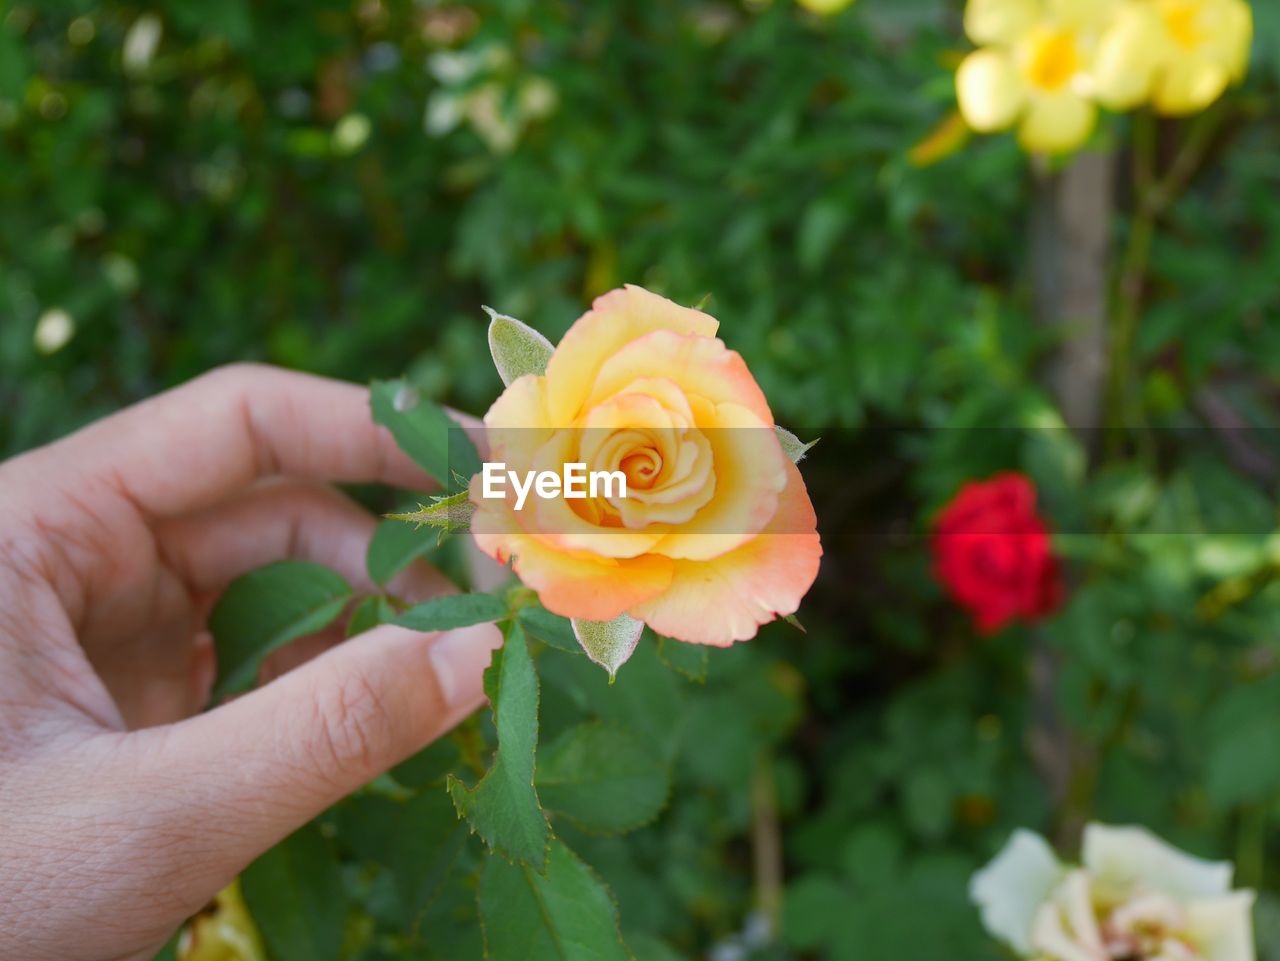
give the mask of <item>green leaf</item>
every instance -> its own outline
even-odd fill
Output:
[[[0,21],[0,98],[17,102],[21,100],[26,86],[30,66],[27,52],[22,42],[8,29],[6,24]]]
[[[439,528],[441,536],[452,532],[469,530],[475,511],[475,506],[470,500],[469,490],[462,490],[449,496],[432,498],[429,504],[420,504],[416,510],[408,512],[388,514],[388,518],[406,524],[412,524],[415,531],[424,526]]]
[[[818,439],[807,443],[800,441],[797,436],[784,428],[775,425],[775,432],[782,446],[785,455],[795,464],[800,463],[811,449],[818,443]]]
[[[449,872],[464,848],[468,832],[466,826],[457,821],[451,800],[443,790],[423,792],[404,800],[369,794],[350,799],[339,808],[339,837],[350,845],[359,857],[386,867],[393,877],[404,925],[413,927],[449,877]]]
[[[797,950],[817,953],[834,961],[901,961],[905,958],[962,958],[974,961],[996,961],[1005,955],[980,925],[977,914],[965,893],[965,879],[973,867],[950,855],[920,858],[912,876],[861,891],[823,875],[812,874],[799,877],[788,885],[785,895],[782,931],[783,942]]]
[[[1206,719],[1207,739],[1205,785],[1210,802],[1220,810],[1228,810],[1235,805],[1272,802],[1280,793],[1280,758],[1269,746],[1280,726],[1280,675],[1273,675],[1256,683],[1238,685],[1223,697]]]
[[[612,895],[598,877],[562,843],[556,839],[550,846],[545,878],[526,865],[513,865],[496,856],[489,856],[481,877],[478,899],[488,961],[633,961],[633,957],[622,941]]]
[[[567,698],[603,720],[611,720],[642,733],[648,742],[666,759],[670,760],[679,744],[688,719],[686,693],[689,689],[657,656],[656,645],[640,645],[628,665],[626,683],[610,684],[607,676],[583,656],[570,657],[551,651],[539,663],[539,671],[549,684],[554,684],[558,697]],[[721,717],[721,728],[738,729],[733,725],[725,725]]]
[[[527,634],[532,637],[562,651],[580,655],[584,653],[574,634],[572,624],[569,619],[554,614],[541,607],[528,607],[520,610],[518,617]]]
[[[242,890],[247,905],[274,958],[278,961],[336,961],[341,952],[347,907],[338,858],[331,844],[315,825],[304,827],[253,862],[241,876]]]
[[[813,273],[821,268],[830,255],[846,227],[850,213],[847,204],[835,198],[827,196],[820,198],[808,206],[801,217],[798,229],[796,259],[806,272]]]
[[[499,743],[491,768],[474,788],[468,788],[454,776],[449,778],[449,791],[460,816],[465,818],[494,852],[535,867],[541,873],[545,868],[550,831],[534,786],[535,755],[537,743],[539,685],[522,628],[514,622],[508,631],[504,647],[497,653],[485,676],[485,689],[491,705]]]
[[[842,846],[842,862],[848,876],[854,881],[869,890],[896,879],[903,857],[904,838],[887,822],[868,821],[861,823],[851,831]]]
[[[843,912],[853,899],[851,889],[832,878],[814,874],[800,877],[786,886],[781,931],[783,942],[796,950],[809,951],[836,939],[839,935]]]
[[[709,648],[705,645],[691,644],[660,636],[658,644],[658,653],[663,662],[674,671],[697,683],[705,683],[709,664]]]
[[[438,405],[422,396],[418,391],[401,380],[374,382],[371,389],[371,407],[374,420],[389,429],[403,451],[447,490],[455,490],[481,470],[480,458],[466,432]]]
[[[952,788],[943,774],[930,768],[922,767],[913,770],[907,775],[903,787],[904,792],[903,803],[906,820],[920,835],[930,839],[940,839],[950,827],[953,814]]]
[[[685,957],[677,952],[665,942],[655,936],[642,932],[626,934],[626,942],[634,954],[636,961],[688,961]]]
[[[208,4],[193,0],[170,0],[168,10],[178,24],[188,31],[208,37],[217,37],[225,41],[234,50],[245,50],[251,46],[254,38],[254,27],[252,5],[246,0],[221,0],[216,4]]]
[[[215,607],[208,623],[216,642],[218,674],[213,693],[216,699],[252,686],[263,657],[292,641],[323,629],[335,620],[352,597],[352,588],[340,575],[321,565],[302,561],[283,561],[248,573],[233,581]]]
[[[620,725],[591,722],[579,725],[566,731],[544,750],[537,766],[536,784],[540,800],[545,808],[566,816],[587,831],[606,834],[625,833],[651,822],[666,805],[670,786],[667,765],[638,733]]]
[[[397,783],[410,788],[420,788],[441,780],[460,763],[461,753],[452,736],[439,739],[408,759],[391,769],[390,774]]]
[[[588,658],[608,671],[611,682],[616,676],[618,670],[632,655],[644,630],[644,623],[624,613],[609,621],[592,621],[572,619],[573,632]]]
[[[1272,715],[1264,722],[1242,727],[1232,740],[1222,742],[1208,758],[1205,783],[1209,799],[1217,809],[1226,810],[1237,804],[1260,803],[1274,799],[1280,792],[1280,763],[1276,762],[1273,747],[1277,731],[1280,727],[1280,719]]]
[[[378,525],[370,541],[366,555],[366,567],[371,580],[377,585],[385,585],[418,558],[430,553],[439,545],[436,538],[396,519],[384,519]]]
[[[354,608],[347,624],[346,637],[352,637],[380,625],[393,622],[397,616],[397,611],[386,597],[380,595],[362,599]]]
[[[505,386],[526,374],[543,374],[555,349],[546,337],[523,322],[511,317],[500,314],[488,307],[483,307],[490,318],[488,341],[494,364]]]
[[[508,615],[507,606],[502,599],[486,593],[465,593],[434,598],[410,608],[398,617],[395,622],[400,626],[419,631],[442,631],[501,620]]]
[[[901,961],[905,958],[963,958],[967,961],[1001,961],[1009,956],[980,926],[978,913],[965,895],[965,876],[947,879],[945,885],[927,877],[927,863],[922,861],[916,877],[895,885],[883,885],[868,892],[859,892],[844,902],[837,916],[841,923],[830,942],[829,956],[835,961]]]

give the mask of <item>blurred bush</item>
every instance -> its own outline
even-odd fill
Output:
[[[1018,156],[998,149],[951,169],[912,170],[905,150],[950,107],[950,78],[942,61],[950,12],[930,1],[820,21],[781,2],[763,9],[716,3],[435,5],[402,3],[170,3],[159,8],[61,1],[9,7],[0,36],[0,195],[5,207],[0,303],[5,318],[3,446],[12,451],[55,435],[83,419],[229,360],[250,358],[362,379],[417,357],[415,373],[435,394],[483,408],[498,384],[483,366],[482,301],[558,334],[592,295],[629,279],[693,302],[709,292],[781,410],[795,420],[820,409],[855,424],[870,405],[900,411],[914,393],[928,349],[951,338],[1003,257],[1021,198]],[[64,310],[75,326],[68,340],[33,336],[48,310]]]
[[[601,717],[660,702],[672,727],[673,805],[660,821],[623,842],[562,831],[615,889],[637,957],[791,958],[884,959],[993,956],[964,895],[967,876],[1015,826],[1049,826],[1067,815],[1146,823],[1192,851],[1239,856],[1242,883],[1280,886],[1264,872],[1280,790],[1280,763],[1272,755],[1280,649],[1280,554],[1273,539],[1280,288],[1280,115],[1275,111],[1280,9],[1259,1],[1252,77],[1226,102],[1204,166],[1157,236],[1138,348],[1152,449],[1087,472],[1084,446],[1067,432],[989,432],[1059,423],[1038,366],[1056,342],[1033,318],[1027,227],[1037,182],[1011,138],[976,141],[946,156],[955,66],[963,50],[959,5],[941,0],[866,0],[825,19],[788,2],[487,0],[466,4],[373,0],[168,0],[162,4],[47,0],[0,7],[0,452],[12,454],[220,363],[251,358],[360,381],[406,371],[431,396],[480,412],[501,386],[486,356],[484,302],[558,337],[593,295],[631,280],[690,304],[709,293],[729,344],[745,354],[784,424],[830,437],[807,464],[828,551],[802,636],[780,626],[755,645],[713,656],[708,688],[692,699],[661,675],[590,695]],[[1048,627],[979,641],[930,580],[923,520],[964,481],[1008,468],[1032,475],[1075,573],[1067,608]],[[344,871],[347,958],[474,958],[481,953],[470,893],[450,889],[431,902],[427,938],[403,937],[404,919],[386,905],[396,863],[364,835],[386,799],[356,798],[321,825]],[[781,833],[785,890],[781,943],[759,937],[759,831]],[[1258,934],[1266,957],[1280,959],[1280,899],[1263,895]],[[1127,158],[1127,119],[1108,118],[1093,144]],[[1186,131],[1174,122],[1159,128],[1159,156],[1169,158]]]

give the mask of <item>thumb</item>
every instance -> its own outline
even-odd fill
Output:
[[[138,764],[155,766],[140,773],[145,784],[158,777],[184,786],[183,803],[163,806],[188,825],[179,837],[198,831],[210,849],[181,852],[184,858],[216,874],[231,874],[338,800],[448,731],[483,704],[482,674],[502,636],[494,625],[487,624],[428,636],[388,624],[351,639],[272,682],[207,713],[157,731],[160,745],[138,753]]]

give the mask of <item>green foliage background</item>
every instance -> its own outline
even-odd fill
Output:
[[[1006,137],[977,142],[927,168],[912,166],[907,152],[953,108],[950,67],[962,46],[956,2],[867,0],[825,21],[786,3],[477,0],[469,5],[385,0],[171,0],[158,4],[45,0],[0,5],[0,453],[14,453],[224,362],[254,359],[362,381],[404,373],[430,397],[481,412],[501,387],[486,353],[484,302],[558,337],[593,295],[630,280],[691,304],[710,291],[726,340],[748,358],[783,424],[828,438],[807,463],[828,556],[803,618],[808,634],[773,626],[755,643],[712,655],[704,685],[673,671],[647,640],[612,689],[586,660],[541,647],[543,750],[581,723],[616,724],[652,751],[671,780],[664,813],[624,838],[595,835],[557,813],[554,830],[618,896],[623,934],[637,958],[903,959],[996,957],[965,898],[966,878],[1019,825],[1050,831],[1081,816],[1144,824],[1192,851],[1237,860],[1241,883],[1261,886],[1258,939],[1265,958],[1280,959],[1280,884],[1269,865],[1280,798],[1280,605],[1275,384],[1280,371],[1279,9],[1258,1],[1254,63],[1200,174],[1160,226],[1139,342],[1142,404],[1155,430],[1128,455],[1087,468],[1081,440],[1062,430],[1024,431],[1055,416],[1038,370],[1054,339],[1032,321],[1026,234],[1035,185],[1026,160]],[[482,719],[292,838],[297,878],[270,862],[245,879],[246,895],[278,959],[479,959],[477,892],[509,893],[520,879],[481,870],[477,842],[458,829],[441,778],[462,759],[474,771],[494,731]],[[979,640],[930,579],[927,516],[963,482],[1012,467],[1035,476],[1072,568],[1070,604],[1047,626]],[[781,939],[758,938],[761,872],[761,832],[779,836],[784,857]],[[145,70],[124,69],[125,33],[146,12],[159,16],[164,36]],[[73,315],[75,336],[52,355],[35,349],[36,320],[54,306]],[[1210,411],[1226,405],[1264,465],[1246,468]],[[487,88],[500,123],[442,120]],[[1097,141],[1124,154],[1127,121],[1111,119]],[[528,89],[554,90],[554,109],[530,113]],[[473,869],[437,875],[441,851]],[[1122,182],[1116,241],[1128,229]]]

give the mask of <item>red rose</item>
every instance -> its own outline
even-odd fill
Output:
[[[1058,563],[1051,551],[1051,540],[1045,524],[1036,512],[1036,491],[1029,479],[1020,474],[1006,473],[985,481],[966,484],[936,518],[933,545],[936,575],[956,602],[971,612],[979,632],[986,634],[994,633],[1015,619],[1034,620],[1052,613],[1060,604],[1063,592]]]

